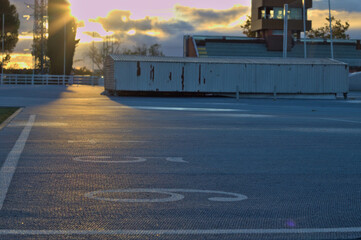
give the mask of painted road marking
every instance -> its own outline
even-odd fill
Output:
[[[109,142],[112,143],[144,143],[149,141],[129,141],[123,140],[125,141],[118,140],[120,141],[116,140],[112,140],[108,141],[108,140],[101,141],[101,140],[90,139],[88,140],[68,140],[68,143],[86,143],[95,144],[104,142],[109,143]]]
[[[36,115],[31,115],[25,127],[21,133],[19,137],[11,151],[8,155],[0,171],[0,210],[2,209],[5,198],[13,176],[17,166],[20,157],[23,151],[33,125],[35,121]]]
[[[131,109],[146,110],[150,110],[169,111],[186,111],[205,112],[243,112],[248,110],[235,109],[231,109],[213,108],[203,108],[183,107],[168,107],[148,106],[106,106],[109,108]]]
[[[349,228],[313,228],[291,229],[179,229],[157,230],[7,230],[9,229],[0,230],[0,235],[135,235],[139,236],[144,235],[220,235],[243,234],[327,234],[334,233],[361,233],[361,227],[353,227]]]
[[[186,161],[182,159],[184,158],[180,157],[168,157],[167,156],[166,161],[172,162],[183,163],[189,163]]]
[[[208,108],[196,108],[178,107],[163,107],[145,106],[132,106],[131,108],[142,110],[160,110],[165,111],[192,111],[211,112],[242,112],[246,110],[234,109],[226,109]]]
[[[107,156],[87,156],[83,157],[77,157],[72,160],[80,162],[103,163],[133,163],[146,162],[147,160],[147,159],[139,157],[129,157],[129,159],[135,159],[133,160],[103,160],[106,159],[110,159],[113,157]]]
[[[226,113],[222,114],[220,113],[218,114],[206,114],[201,116],[205,116],[220,117],[227,117],[244,118],[273,118],[276,116],[270,115],[258,114],[254,114],[234,113]]]
[[[221,191],[200,190],[190,189],[117,189],[113,190],[103,190],[86,193],[84,196],[93,199],[103,201],[117,202],[126,203],[159,203],[179,201],[184,199],[184,195],[178,193],[193,193],[214,194],[226,195],[229,197],[214,197],[208,198],[209,201],[224,202],[231,202],[240,201],[248,199],[248,197],[244,195],[236,193],[225,192]],[[169,195],[169,197],[163,198],[158,198],[144,199],[146,198],[138,199],[113,198],[99,197],[95,196],[101,194],[105,194],[107,193],[153,193]]]
[[[34,123],[34,126],[39,127],[64,127],[68,126],[68,123],[58,122],[38,122]],[[27,126],[28,123],[24,121],[25,122],[13,122],[8,125],[10,127],[22,127]]]
[[[80,157],[76,157],[72,159],[75,161],[81,162],[98,163],[134,163],[145,162],[149,160],[147,159],[163,159],[170,162],[183,163],[189,163],[186,161],[181,157],[126,157],[127,160],[107,160],[113,158],[110,156],[82,156]]]
[[[318,118],[322,120],[336,121],[341,122],[352,123],[356,123],[361,124],[361,122],[359,121],[346,120],[342,119],[328,118]]]

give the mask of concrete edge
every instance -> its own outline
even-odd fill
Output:
[[[0,125],[0,131],[4,128],[18,115],[24,108],[19,108],[18,110],[9,117],[1,124]]]

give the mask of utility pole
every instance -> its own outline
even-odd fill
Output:
[[[287,58],[287,51],[288,45],[287,47],[288,35],[288,4],[285,4],[284,7],[284,25],[283,42],[283,58]]]
[[[304,58],[307,58],[307,50],[306,35],[306,12],[305,1],[307,0],[302,0],[303,4],[303,19],[304,35]]]
[[[333,40],[332,22],[331,11],[331,5],[330,0],[328,0],[329,6],[329,14],[330,30],[330,37],[331,53],[331,58],[334,59],[334,55]]]

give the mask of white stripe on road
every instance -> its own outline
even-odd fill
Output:
[[[31,115],[26,125],[11,151],[8,155],[0,171],[0,210],[2,209],[5,198],[13,176],[17,166],[18,162],[19,159],[22,153],[28,138],[36,117],[35,115]]]
[[[108,106],[108,108],[130,109],[146,110],[150,110],[169,111],[185,111],[204,112],[244,112],[249,110],[236,109],[232,109],[212,108],[206,108],[182,107],[168,107],[148,106]]]
[[[359,121],[346,120],[342,119],[328,118],[320,118],[318,119],[325,120],[334,121],[343,122],[352,123],[356,123],[360,124],[361,122]]]
[[[328,228],[294,229],[211,229],[207,230],[201,229],[195,229],[193,230],[189,229],[159,230],[9,230],[5,229],[0,231],[0,235],[135,235],[139,236],[144,235],[219,235],[242,234],[317,234],[324,233],[322,234],[337,233],[361,233],[361,227],[355,227],[353,228]]]
[[[145,106],[129,106],[132,108],[140,110],[147,110],[174,111],[191,111],[210,112],[242,112],[246,110],[234,109],[227,109],[209,108],[198,108],[180,107],[163,107]]]

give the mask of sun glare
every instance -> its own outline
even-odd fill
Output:
[[[126,33],[129,35],[131,35],[131,36],[136,34],[136,30],[133,29],[129,31]]]

